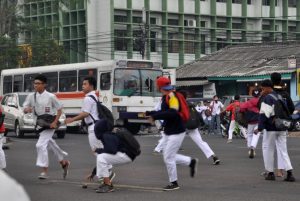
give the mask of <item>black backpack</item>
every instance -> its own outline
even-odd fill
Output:
[[[124,143],[126,147],[130,153],[131,157],[132,155],[135,159],[135,157],[141,154],[141,150],[139,142],[136,139],[126,128],[119,128],[114,132]]]
[[[90,97],[96,102],[98,114],[99,119],[105,119],[107,122],[107,126],[108,130],[112,130],[112,129],[114,125],[114,120],[112,112],[104,105],[101,102],[97,100],[96,99],[93,95],[89,95],[89,97]],[[92,117],[91,113],[90,115],[94,122],[95,124],[96,120]]]
[[[189,103],[188,104],[190,116],[186,123],[185,124],[186,128],[189,129],[189,130],[198,128],[200,125],[200,117],[198,112],[193,104]]]
[[[283,98],[280,94],[268,94],[275,100],[274,107],[274,111],[275,115],[273,121],[274,124],[277,130],[284,131],[290,129],[290,128],[292,125],[292,123],[290,115],[291,115],[286,104],[286,103]]]

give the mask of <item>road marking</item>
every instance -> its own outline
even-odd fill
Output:
[[[125,188],[133,190],[151,191],[152,192],[163,192],[163,188],[152,187],[148,187],[140,186],[131,185],[117,184],[119,185],[114,185],[114,187],[119,188]],[[57,183],[66,184],[70,184],[78,186],[83,186],[81,185],[86,184],[88,186],[98,187],[99,185],[99,183],[93,182],[82,182],[76,181],[58,180],[49,180],[40,183]]]

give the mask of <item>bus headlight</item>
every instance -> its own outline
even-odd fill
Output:
[[[118,106],[117,109],[118,112],[126,112],[127,111],[127,107],[125,106]]]

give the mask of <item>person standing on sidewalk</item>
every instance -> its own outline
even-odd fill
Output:
[[[183,120],[179,114],[180,104],[179,100],[176,96],[176,94],[171,83],[170,79],[163,77],[159,77],[156,81],[157,86],[160,91],[163,95],[162,99],[161,110],[157,111],[146,112],[146,115],[151,123],[154,123],[154,120],[164,120],[164,130],[165,136],[164,141],[163,156],[164,160],[167,170],[170,184],[164,187],[164,191],[169,191],[179,189],[177,174],[177,169],[176,164],[180,164],[185,165],[190,167],[190,176],[192,177],[196,176],[198,159],[194,158],[193,160],[191,157],[182,155],[177,153],[184,139],[185,135],[185,128]]]
[[[57,158],[62,167],[63,171],[63,178],[65,179],[68,173],[68,169],[71,162],[63,158],[68,155],[68,154],[60,148],[52,138],[54,134],[55,130],[58,126],[60,117],[62,113],[63,104],[60,104],[55,95],[46,91],[46,87],[47,79],[44,75],[37,75],[34,80],[34,86],[35,92],[28,95],[23,105],[25,113],[33,113],[36,119],[40,116],[45,114],[55,116],[55,120],[51,123],[50,128],[45,128],[39,133],[39,137],[38,141],[36,145],[37,151],[37,160],[36,165],[42,169],[42,171],[38,177],[40,179],[48,179],[48,170],[49,164],[48,149],[52,150],[54,154]]]
[[[211,101],[210,105],[212,112],[212,120],[211,118],[212,129],[214,130],[214,134],[218,134],[221,135],[221,132],[220,115],[224,107],[224,106],[219,99],[217,95],[216,94],[213,98],[213,101]]]
[[[245,102],[240,104],[240,111],[244,113],[248,121],[247,134],[247,146],[249,150],[248,155],[249,153],[249,158],[253,159],[255,155],[255,151],[260,135],[260,133],[254,134],[254,130],[256,130],[258,126],[258,122],[259,112],[258,103],[260,94],[260,90],[257,88],[252,91],[252,95],[253,97],[249,100]]]
[[[293,182],[295,181],[295,179],[292,172],[293,168],[288,154],[287,147],[287,131],[281,131],[276,127],[274,123],[275,113],[275,106],[277,100],[273,97],[279,97],[279,95],[272,89],[273,85],[270,80],[265,80],[261,83],[263,94],[268,94],[264,98],[261,104],[260,111],[259,119],[258,128],[254,133],[262,132],[265,128],[265,132],[263,136],[263,153],[264,165],[267,172],[265,179],[273,181],[275,180],[274,167],[274,158],[275,146],[277,146],[278,153],[282,157],[282,161],[284,165],[285,170],[287,171],[287,175],[284,181]],[[289,100],[285,102],[289,105]],[[288,108],[293,106],[287,106]]]

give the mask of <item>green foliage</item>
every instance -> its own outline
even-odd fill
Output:
[[[17,47],[15,41],[11,39],[3,37],[0,37],[0,70],[5,69],[18,67],[18,60],[21,54],[21,50]]]

